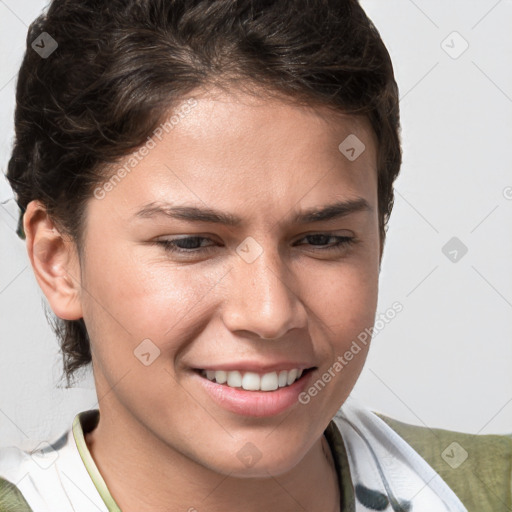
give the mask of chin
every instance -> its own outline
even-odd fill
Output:
[[[234,452],[218,454],[211,461],[204,461],[203,465],[216,472],[222,474],[237,478],[263,478],[276,477],[289,472],[301,461],[304,455],[299,453],[292,447],[284,453],[282,447],[278,450],[269,448],[267,456],[265,456],[265,450],[259,450],[252,442],[247,442],[241,448]],[[214,453],[209,453],[209,459]]]

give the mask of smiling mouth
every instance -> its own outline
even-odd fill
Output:
[[[283,370],[265,373],[260,373],[248,371],[241,371],[235,370],[231,371],[194,369],[195,372],[212,382],[230,387],[251,391],[273,391],[290,386],[310,372],[317,368],[315,366],[307,369],[299,369]]]

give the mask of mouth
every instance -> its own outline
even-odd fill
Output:
[[[203,378],[226,387],[231,388],[248,391],[270,392],[291,386],[297,381],[305,379],[308,374],[318,367],[311,367],[304,369],[295,368],[288,370],[279,370],[266,373],[262,373],[249,371],[233,370],[228,371],[224,370],[200,369],[194,369],[194,371]]]
[[[235,370],[231,368],[220,370],[212,369],[195,369],[191,372],[193,379],[215,404],[223,409],[240,416],[257,418],[274,417],[300,405],[299,396],[310,383],[316,374],[317,367],[303,368],[278,369],[261,373],[253,371]]]

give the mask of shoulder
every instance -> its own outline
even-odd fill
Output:
[[[55,503],[65,503],[62,499],[62,488],[56,467],[58,459],[62,458],[64,442],[69,434],[65,433],[52,444],[45,442],[39,443],[36,448],[26,449],[16,446],[6,446],[0,448],[0,512],[23,512],[58,510],[54,507]]]
[[[91,510],[91,505],[96,511],[107,512],[108,508],[81,455],[75,435],[83,434],[81,419],[93,416],[86,414],[78,413],[73,421],[73,425],[51,441],[31,441],[25,449],[17,446],[0,447],[0,512],[61,512],[74,510],[79,511]]]
[[[431,428],[411,425],[374,412],[380,418],[408,443],[441,477],[470,511],[492,510],[493,512],[510,511],[512,507],[512,435],[476,435],[437,428]]]
[[[19,473],[20,468],[22,468],[26,454],[21,449],[11,446],[0,448],[0,512],[32,512],[22,493],[14,482],[17,482],[20,477],[23,477]]]
[[[32,512],[32,510],[27,503],[19,489],[12,483],[0,477],[0,512]]]

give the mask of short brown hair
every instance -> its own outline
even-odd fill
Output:
[[[85,206],[94,188],[105,180],[108,166],[143,144],[162,119],[162,114],[197,87],[210,84],[252,83],[307,104],[327,106],[338,112],[367,116],[378,139],[378,184],[379,228],[382,244],[394,200],[393,183],[399,172],[402,158],[401,152],[398,90],[389,54],[377,30],[356,0],[108,0],[53,0],[42,15],[29,26],[26,50],[17,80],[15,122],[15,140],[7,174],[21,211],[17,234],[24,238],[22,219],[27,204],[34,199],[40,200],[59,229],[72,237],[81,253]],[[55,318],[52,327],[60,341],[68,387],[75,371],[91,362],[90,344],[84,320],[69,321]],[[31,45],[45,31],[59,44],[47,58],[42,58]]]

